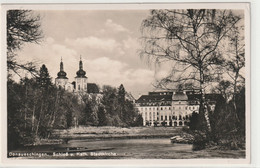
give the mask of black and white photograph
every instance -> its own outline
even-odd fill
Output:
[[[250,86],[250,66],[248,10],[246,3],[200,4],[191,4],[149,5],[120,5],[62,5],[56,8],[42,5],[6,6],[5,11],[5,51],[3,56],[6,60],[5,77],[6,91],[6,115],[1,119],[6,122],[5,153],[7,161],[27,160],[31,161],[44,160],[132,160],[130,161],[150,159],[163,161],[162,159],[173,161],[177,160],[185,163],[199,159],[221,161],[217,163],[249,163],[250,153],[250,110],[249,106]]]

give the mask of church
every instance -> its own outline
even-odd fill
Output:
[[[71,83],[70,83],[68,78],[67,77],[66,78],[67,74],[64,70],[64,66],[61,58],[60,66],[60,70],[57,74],[57,76],[55,79],[55,84],[58,88],[62,88],[70,92],[77,93],[96,94],[97,94],[100,92],[98,86],[94,83],[88,83],[88,76],[87,78],[86,73],[83,69],[83,63],[80,56],[79,66],[79,70],[76,73],[75,79],[76,80]]]

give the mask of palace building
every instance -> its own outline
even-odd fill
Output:
[[[79,69],[76,73],[75,82],[74,80],[71,84],[66,76],[67,74],[64,70],[64,66],[61,58],[60,66],[60,70],[57,74],[57,78],[55,78],[55,84],[58,88],[62,88],[70,92],[78,93],[82,93],[95,94],[99,93],[99,89],[97,85],[94,83],[88,83],[88,76],[87,78],[86,73],[83,69],[83,63],[81,59],[80,57],[79,65]]]
[[[149,92],[148,95],[142,95],[136,102],[136,107],[139,112],[143,118],[143,125],[146,126],[183,126],[187,125],[191,116],[193,112],[199,113],[200,95],[197,90],[188,90],[184,91],[165,91]],[[221,97],[220,95],[216,94],[206,94],[206,101],[209,105],[211,111],[214,111],[217,99]]]
[[[143,119],[143,126],[184,126],[188,125],[191,116],[193,112],[199,113],[200,95],[198,90],[185,90],[181,91],[175,90],[170,91],[159,91],[149,92],[148,95],[143,95],[136,100],[135,101],[131,94],[127,94],[127,98],[133,101],[138,112],[142,115]],[[60,64],[60,70],[57,74],[57,78],[55,78],[55,84],[58,88],[62,88],[68,91],[79,95],[83,93],[91,97],[93,94],[98,95],[95,100],[99,101],[102,96],[98,87],[95,83],[88,83],[88,78],[85,71],[83,69],[83,63],[80,57],[79,65],[79,69],[76,73],[76,75],[73,82],[70,83],[68,78],[66,77],[67,73],[64,71],[64,67],[62,58]],[[211,111],[213,112],[215,109],[216,102],[222,98],[222,96],[217,94],[206,94],[205,96],[207,104],[209,105]]]

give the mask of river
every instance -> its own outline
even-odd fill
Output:
[[[44,159],[178,159],[201,158],[243,158],[246,152],[242,151],[226,151],[212,150],[192,151],[192,145],[188,144],[172,144],[169,138],[151,138],[147,139],[119,139],[97,140],[70,140],[67,144],[53,145],[37,146],[28,148],[23,150],[13,151],[14,152],[30,152],[47,153],[40,158]],[[36,158],[35,156],[28,158]]]
[[[109,152],[116,153],[117,156],[127,158],[162,158],[165,154],[167,155],[171,153],[189,152],[188,151],[192,152],[192,145],[184,144],[173,144],[171,143],[169,138],[156,138],[154,139],[138,139],[110,140],[88,141],[77,140],[73,140],[68,143],[68,145],[80,147],[89,147],[99,149],[101,150],[97,152],[104,152],[108,153]]]

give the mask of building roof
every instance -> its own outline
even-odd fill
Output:
[[[208,100],[214,101],[218,101],[223,99],[223,96],[221,94],[217,94],[213,93],[215,94],[205,94],[205,99]],[[192,101],[193,100],[200,100],[201,96],[200,94],[189,94],[191,95],[186,95],[188,96],[188,100]]]
[[[78,70],[76,73],[78,78],[86,78],[85,74],[86,76],[86,72],[82,69]]]
[[[147,95],[143,95],[135,102],[138,103],[156,102],[167,101],[189,101],[191,105],[192,104],[198,104],[200,100],[201,95],[196,93],[192,94],[191,93],[187,94],[183,92],[175,92],[172,96],[172,92],[169,92],[169,94],[161,94],[157,92],[149,92],[149,94]],[[221,101],[223,100],[223,96],[220,94],[206,94],[205,97],[206,101],[210,102],[213,101]]]
[[[64,72],[63,63],[61,59],[60,66],[60,70],[57,74],[58,77],[55,79],[69,79],[65,76],[67,75],[65,71]]]
[[[172,95],[173,93],[173,91],[156,91],[152,92],[148,92],[148,95]]]
[[[83,69],[83,64],[81,59],[80,57],[79,68],[79,69],[76,73],[78,78],[88,78],[84,75],[86,75],[86,73]]]
[[[58,77],[55,79],[69,79],[66,77],[66,73],[64,71],[65,75],[61,73],[63,73],[61,70],[57,75]]]
[[[99,93],[99,89],[97,85],[94,83],[87,83],[87,93]]]
[[[181,92],[177,92],[173,94],[173,96],[172,100],[175,101],[187,101],[188,99],[187,95],[185,93]]]
[[[154,102],[167,101],[171,101],[172,99],[172,95],[142,95],[137,101],[137,103],[148,102]]]

